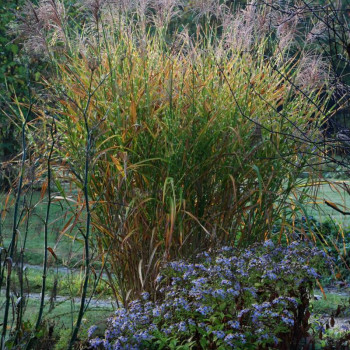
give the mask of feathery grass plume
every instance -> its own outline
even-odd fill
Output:
[[[202,18],[209,18],[212,16],[217,19],[220,19],[227,11],[229,9],[227,5],[219,0],[193,0],[190,5],[192,10],[196,15],[195,18],[197,22]]]
[[[261,11],[254,5],[248,5],[245,9],[235,13],[226,13],[222,18],[222,29],[225,46],[231,49],[236,48],[237,52],[242,51],[249,51],[258,43],[268,38],[268,34],[270,30],[270,23],[269,14],[265,11]]]
[[[292,45],[297,43],[298,36],[300,35],[297,28],[299,20],[298,16],[281,15],[276,18],[276,31],[277,37],[279,41],[279,49],[283,51],[289,49]]]
[[[55,55],[58,75],[45,82],[57,100],[51,112],[56,115],[58,138],[54,166],[60,167],[69,173],[68,179],[75,183],[77,193],[76,210],[71,213],[71,230],[79,230],[85,219],[83,212],[87,204],[83,197],[86,154],[91,166],[87,182],[92,228],[90,243],[108,265],[110,283],[125,303],[145,290],[152,291],[153,282],[163,261],[182,256],[194,256],[197,252],[224,244],[245,246],[268,237],[276,220],[294,214],[297,203],[305,197],[303,193],[299,198],[298,177],[313,156],[309,147],[320,132],[311,122],[317,118],[321,124],[324,117],[324,107],[317,85],[303,93],[289,83],[296,78],[298,63],[296,59],[280,59],[281,52],[269,40],[267,12],[253,7],[237,13],[226,14],[218,21],[199,21],[194,29],[190,23],[199,10],[191,2],[185,10],[178,1],[171,1],[168,13],[164,3],[152,1],[136,11],[115,6],[112,19],[107,3],[105,10],[92,7],[92,12],[78,32],[70,31],[68,49],[64,56]],[[140,27],[135,19],[144,15],[145,28]],[[163,9],[155,14],[155,3]],[[88,156],[86,152],[87,136],[90,144]],[[180,36],[183,42],[175,42]]]
[[[308,43],[312,43],[318,40],[322,40],[326,39],[327,35],[326,33],[327,28],[325,24],[325,23],[320,22],[316,22],[306,36],[306,42]]]
[[[52,28],[62,33],[60,39],[65,40],[64,36],[62,32],[63,23],[65,15],[65,9],[63,5],[60,1],[48,0],[41,0],[37,9],[37,15],[39,20],[43,25],[43,29],[50,29]]]
[[[154,11],[154,15],[152,17],[156,28],[165,28],[168,26],[172,19],[176,17],[179,13],[181,4],[182,6],[182,1],[178,0],[151,0],[149,4],[150,8]]]
[[[22,13],[18,15],[17,21],[11,26],[10,30],[10,34],[18,36],[22,41],[24,45],[24,49],[28,52],[33,56],[36,54],[39,55],[45,55],[45,56],[49,53],[49,49],[43,29],[43,23],[39,18],[37,9],[31,2],[27,2],[23,9]]]
[[[298,68],[298,72],[296,75],[296,82],[300,88],[304,91],[310,89],[320,89],[325,86],[331,81],[332,77],[329,66],[325,60],[321,56],[314,54],[311,52],[305,52],[300,59]]]
[[[50,55],[53,50],[60,49],[67,44],[67,39],[65,31],[65,20],[66,16],[65,9],[61,1],[47,0],[41,0],[36,6],[32,2],[28,1],[22,9],[21,13],[18,14],[16,25],[11,25],[10,32],[17,35],[23,41],[25,50],[31,55],[43,56],[45,57]]]

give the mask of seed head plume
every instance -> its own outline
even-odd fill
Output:
[[[99,21],[100,13],[103,6],[106,2],[108,0],[82,0],[81,3],[80,9],[89,11],[93,16],[94,19],[96,23]]]
[[[61,47],[67,44],[67,42],[64,30],[65,13],[65,9],[62,3],[57,0],[41,0],[37,6],[33,5],[30,1],[26,3],[21,12],[17,14],[17,21],[11,25],[10,33],[15,35],[22,40],[24,48],[30,55],[44,57],[49,55],[51,49],[61,46]]]
[[[225,4],[217,0],[195,0],[191,2],[191,7],[192,11],[196,13],[196,20],[198,20],[203,17],[212,15],[218,19],[221,18],[228,8]]]
[[[154,17],[153,15],[153,20],[157,28],[163,28],[167,26],[169,26],[168,25],[172,19],[178,15],[180,10],[179,6],[181,5],[181,0],[151,0],[150,2],[150,6],[155,12]]]
[[[300,60],[299,65],[299,70],[296,76],[296,82],[300,88],[304,90],[315,89],[321,88],[326,85],[331,79],[331,75],[328,64],[322,57],[311,52],[306,52]]]
[[[222,20],[223,35],[225,46],[234,48],[238,51],[242,50],[245,51],[249,51],[255,41],[258,42],[266,33],[268,29],[268,17],[257,12],[256,6],[250,5],[245,9],[235,14],[231,14],[229,13],[224,16]]]
[[[306,42],[308,43],[312,43],[318,40],[326,39],[327,35],[327,27],[325,23],[321,22],[317,22],[306,36]]]
[[[33,56],[37,56],[46,55],[49,53],[49,49],[44,32],[42,20],[40,19],[39,14],[38,8],[28,1],[23,7],[23,10],[17,14],[16,22],[12,23],[9,30],[10,34],[15,36],[22,41],[24,49]]]

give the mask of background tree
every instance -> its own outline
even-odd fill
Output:
[[[9,106],[13,101],[15,94],[20,102],[22,100],[26,89],[26,69],[19,61],[19,52],[20,48],[18,44],[14,42],[12,37],[8,34],[9,25],[15,18],[15,11],[19,9],[21,5],[25,2],[21,0],[12,1],[0,0],[0,15],[1,19],[0,24],[0,87],[1,91],[0,106],[0,187],[4,189],[8,188],[15,175],[12,170],[11,164],[6,162],[11,160],[18,152],[20,148],[19,137],[18,121],[10,118],[10,110]]]

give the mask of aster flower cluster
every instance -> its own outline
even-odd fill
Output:
[[[197,257],[196,262],[174,261],[167,264],[157,280],[156,301],[151,301],[149,293],[144,293],[139,300],[134,301],[125,309],[119,309],[108,321],[108,327],[103,338],[93,337],[95,327],[89,333],[91,347],[97,349],[160,349],[175,348],[183,346],[187,349],[195,348],[228,349],[244,349],[246,344],[254,344],[274,348],[284,342],[289,344],[307,323],[309,317],[308,306],[309,296],[315,279],[319,276],[311,265],[318,260],[327,261],[325,255],[314,247],[296,241],[287,247],[277,246],[271,241],[267,241],[262,245],[256,245],[242,252],[226,247],[214,251],[204,252]]]

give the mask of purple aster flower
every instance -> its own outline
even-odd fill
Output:
[[[185,322],[183,321],[181,321],[178,326],[178,330],[181,332],[186,332],[187,330],[187,326]]]
[[[142,299],[145,300],[149,300],[150,294],[147,292],[145,292],[141,294]]]
[[[103,340],[99,338],[95,338],[89,341],[91,347],[95,349],[97,349],[102,343],[103,345]]]
[[[270,249],[274,248],[275,245],[274,244],[272,241],[273,240],[266,240],[263,245],[263,246],[267,248],[272,248]]]
[[[225,336],[226,335],[225,332],[221,331],[213,331],[212,333],[219,339],[223,339]]]
[[[91,337],[95,331],[96,331],[98,327],[95,325],[94,325],[90,327],[88,331],[88,337],[91,338]]]
[[[237,321],[229,321],[228,324],[231,328],[235,329],[239,329],[240,327],[240,323]]]
[[[207,314],[212,312],[214,310],[211,307],[207,306],[201,306],[199,307],[195,310],[201,314],[201,315],[206,316]]]
[[[294,320],[286,317],[282,316],[282,320],[286,325],[290,326],[294,326]]]

